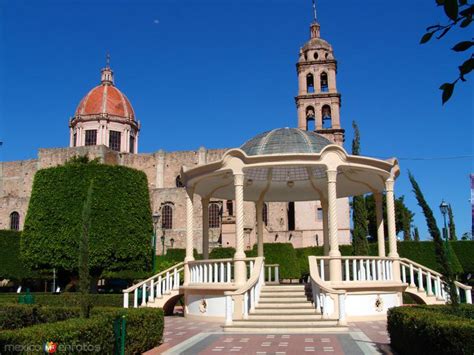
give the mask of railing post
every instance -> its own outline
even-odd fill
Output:
[[[222,261],[220,264],[220,281],[221,283],[225,282],[224,277],[224,264]]]
[[[423,275],[421,267],[419,268],[418,269],[418,289],[420,292],[424,291],[423,279]]]
[[[432,288],[432,284],[431,273],[429,272],[427,272],[426,278],[427,290],[427,294],[428,296],[432,296],[433,295]]]
[[[321,277],[322,281],[325,281],[325,274],[324,259],[321,259],[320,262]]]
[[[162,291],[162,277],[161,274],[158,278],[157,293],[157,297],[161,297]]]
[[[381,268],[381,260],[377,260],[377,280],[381,281],[382,279],[383,281],[383,277],[382,273],[383,275]]]
[[[155,297],[154,292],[155,291],[154,288],[154,279],[151,279],[150,282],[150,290],[149,301],[151,302],[153,301]]]
[[[225,305],[226,309],[225,318],[225,324],[227,325],[231,325],[232,323],[232,298],[230,295],[226,295],[225,298]]]
[[[402,282],[405,283],[406,283],[406,267],[403,265],[401,265],[402,269]]]
[[[271,266],[269,266],[268,269],[268,282],[270,283],[272,281],[271,274]]]
[[[144,306],[146,305],[146,294],[147,296],[146,287],[146,283],[144,283],[142,287],[142,301],[141,305]]]
[[[357,268],[357,261],[358,260],[354,259],[352,261],[352,269],[353,273],[352,277],[352,281],[358,281]]]
[[[413,264],[410,264],[410,287],[416,287],[415,283],[414,282],[414,273]]]
[[[345,281],[350,281],[349,264],[349,259],[346,259],[345,262]]]
[[[206,283],[208,282],[208,266],[209,265],[205,264],[203,266],[203,282]]]
[[[217,283],[219,282],[218,275],[219,277],[219,265],[218,263],[214,263],[214,282]]]
[[[276,265],[275,268],[275,282],[278,283],[279,283],[279,265]]]
[[[370,261],[367,259],[365,263],[366,269],[366,280],[369,281],[371,280],[370,273]]]
[[[132,307],[137,308],[138,306],[138,286],[134,291],[134,306]]]
[[[170,281],[170,275],[168,271],[166,274],[166,293],[170,292],[169,291]]]
[[[250,276],[248,277],[251,277],[253,269],[254,264],[252,259],[251,261],[250,259],[249,266],[249,270]]]
[[[471,290],[469,289],[465,289],[466,303],[468,304],[472,304],[472,297]]]
[[[339,305],[339,315],[338,324],[341,325],[346,325],[346,318],[345,299],[345,294],[340,294],[338,295]]]
[[[372,265],[372,280],[377,280],[376,268],[376,264],[374,258],[371,263]]]
[[[230,282],[228,283],[232,282],[231,275],[231,263],[229,262],[227,262],[227,282]]]
[[[253,310],[255,306],[255,295],[256,285],[254,286],[250,289],[250,310]]]
[[[361,276],[360,280],[362,281],[365,281],[365,275],[366,277],[365,272],[364,263],[362,259],[361,258],[359,262],[360,270],[360,278]]]
[[[179,275],[178,270],[176,267],[174,270],[174,289],[178,289],[179,287]]]
[[[125,308],[129,308],[129,294],[128,292],[124,292],[123,297],[124,297],[123,300],[123,307]]]
[[[246,319],[248,318],[248,302],[249,298],[248,293],[250,291],[246,291],[244,294],[243,303],[244,303],[243,312],[243,318]]]
[[[441,290],[440,277],[438,276],[436,276],[435,285],[435,293],[436,297],[440,299],[441,297]]]

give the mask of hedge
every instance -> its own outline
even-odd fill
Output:
[[[77,307],[57,307],[33,305],[5,304],[0,309],[0,330],[17,329],[43,323],[49,323],[79,317],[80,313],[80,309]]]
[[[19,353],[8,346],[13,344],[18,347],[38,349],[42,350],[45,343],[51,341],[58,344],[58,349],[56,353],[64,354],[84,352],[90,352],[108,354],[114,353],[114,340],[113,321],[125,314],[127,321],[126,354],[133,354],[142,353],[160,344],[162,340],[164,319],[163,310],[155,308],[147,308],[145,309],[129,309],[125,310],[103,309],[99,311],[94,311],[92,317],[88,319],[76,318],[50,323],[34,325],[20,329],[0,331],[0,353],[5,354]],[[76,348],[66,348],[74,345]]]
[[[231,247],[226,247],[222,248],[215,248],[211,251],[209,255],[209,259],[222,259],[233,258],[235,253],[235,248]]]
[[[474,241],[452,241],[450,243],[451,247],[456,255],[465,273],[469,273],[474,274]]]
[[[19,280],[30,278],[36,278],[38,275],[25,266],[24,263],[19,262],[20,250],[20,244],[21,232],[10,230],[0,230],[0,278]]]
[[[280,264],[279,273],[280,279],[299,279],[301,275],[300,269],[297,257],[296,252],[291,243],[264,243],[264,248],[265,264]],[[257,245],[254,245],[253,249],[246,252],[247,257],[257,257]]]
[[[389,309],[388,314],[388,322],[387,326],[391,342],[391,347],[400,354],[474,354],[474,319],[459,316],[459,313],[453,313],[451,306],[410,306],[408,307],[397,307]],[[460,309],[469,309],[465,312],[472,315],[474,305],[462,305]]]
[[[143,172],[122,166],[112,166],[94,163],[74,163],[41,170],[35,174],[30,201],[21,240],[21,254],[23,259],[34,268],[57,268],[70,271],[77,269],[78,255],[78,242],[81,231],[83,202],[91,182],[93,180],[93,196],[89,242],[90,246],[89,262],[93,275],[100,275],[103,270],[113,271],[128,270],[149,270],[151,265],[151,239],[153,230],[147,178]]]
[[[55,295],[50,293],[32,293],[34,300],[34,304],[39,305],[51,306],[66,307],[70,306],[72,307],[80,305],[80,294],[73,292],[66,292],[59,295]],[[93,306],[104,307],[121,307],[123,303],[123,294],[90,294],[89,296]],[[19,294],[13,293],[6,293],[4,294],[0,294],[0,304],[11,303],[18,303]]]

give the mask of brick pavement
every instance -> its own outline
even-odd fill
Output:
[[[319,334],[259,334],[223,333],[219,324],[201,321],[193,321],[177,316],[165,317],[165,326],[163,344],[149,351],[145,355],[165,354],[198,354],[202,355],[219,354],[253,354],[257,355],[272,354],[278,355],[289,354],[349,354],[354,355],[368,353],[378,353],[391,354],[385,321],[355,322],[349,323],[349,332],[343,333]]]

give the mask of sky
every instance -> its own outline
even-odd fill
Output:
[[[100,70],[105,64],[106,53],[110,52],[117,87],[128,96],[141,123],[139,152],[194,150],[202,146],[209,148],[237,147],[258,133],[280,127],[296,127],[297,119],[294,98],[297,93],[296,63],[299,49],[309,38],[309,25],[312,19],[311,0],[171,1],[43,1],[0,0],[0,142],[0,161],[35,159],[39,148],[67,147],[69,140],[68,121],[82,97],[100,81]],[[442,9],[435,6],[435,1],[421,0],[390,2],[375,0],[324,1],[317,2],[321,36],[332,44],[338,63],[337,86],[342,95],[341,124],[346,130],[345,148],[349,151],[353,134],[352,120],[360,126],[362,154],[381,158],[398,157],[402,171],[395,187],[397,196],[404,195],[407,205],[415,214],[414,225],[419,227],[422,239],[428,238],[426,223],[413,195],[407,173],[408,169],[414,174],[441,225],[442,219],[438,206],[443,198],[452,205],[458,234],[471,230],[469,173],[474,172],[473,145],[473,79],[456,87],[454,97],[442,107],[439,86],[457,77],[457,67],[465,58],[449,49],[459,41],[469,39],[468,31],[450,33],[442,40],[419,46],[419,41],[427,26],[446,21]]]

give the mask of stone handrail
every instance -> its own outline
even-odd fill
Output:
[[[140,288],[142,288],[142,299],[141,306],[146,306],[147,302],[152,302],[156,298],[161,297],[162,295],[170,293],[171,290],[179,289],[180,281],[180,272],[184,270],[183,265],[184,265],[183,261],[157,274],[122,291],[124,296],[123,303],[124,308],[129,308],[129,295],[132,291],[134,294],[133,308],[138,308],[138,293]],[[148,297],[148,301],[147,300],[147,292],[149,292]]]
[[[324,282],[319,275],[316,256],[309,256],[310,281],[312,292],[314,305],[317,310],[319,308],[323,317],[327,317],[331,314],[336,314],[339,325],[345,325],[346,323],[345,300],[346,292],[342,290],[337,290],[333,289],[326,284]]]
[[[401,258],[400,261],[401,274],[403,283],[407,283],[409,280],[409,287],[417,288],[418,292],[425,292],[429,296],[436,296],[437,299],[447,301],[448,299],[448,295],[445,290],[446,283],[442,280],[443,276],[442,274],[426,267],[407,258]],[[472,295],[471,293],[472,287],[461,283],[455,280],[455,284],[458,294],[460,294],[460,289],[463,289],[465,293],[465,302],[472,305]],[[407,278],[407,268],[409,273]]]
[[[225,321],[226,325],[232,324],[233,316],[233,306],[240,296],[243,296],[242,315],[244,319],[248,317],[249,311],[254,309],[259,300],[261,288],[264,283],[264,257],[255,257],[255,263],[252,268],[252,272],[250,277],[245,284],[235,291],[228,291],[224,293],[225,297],[226,310],[225,315]]]

